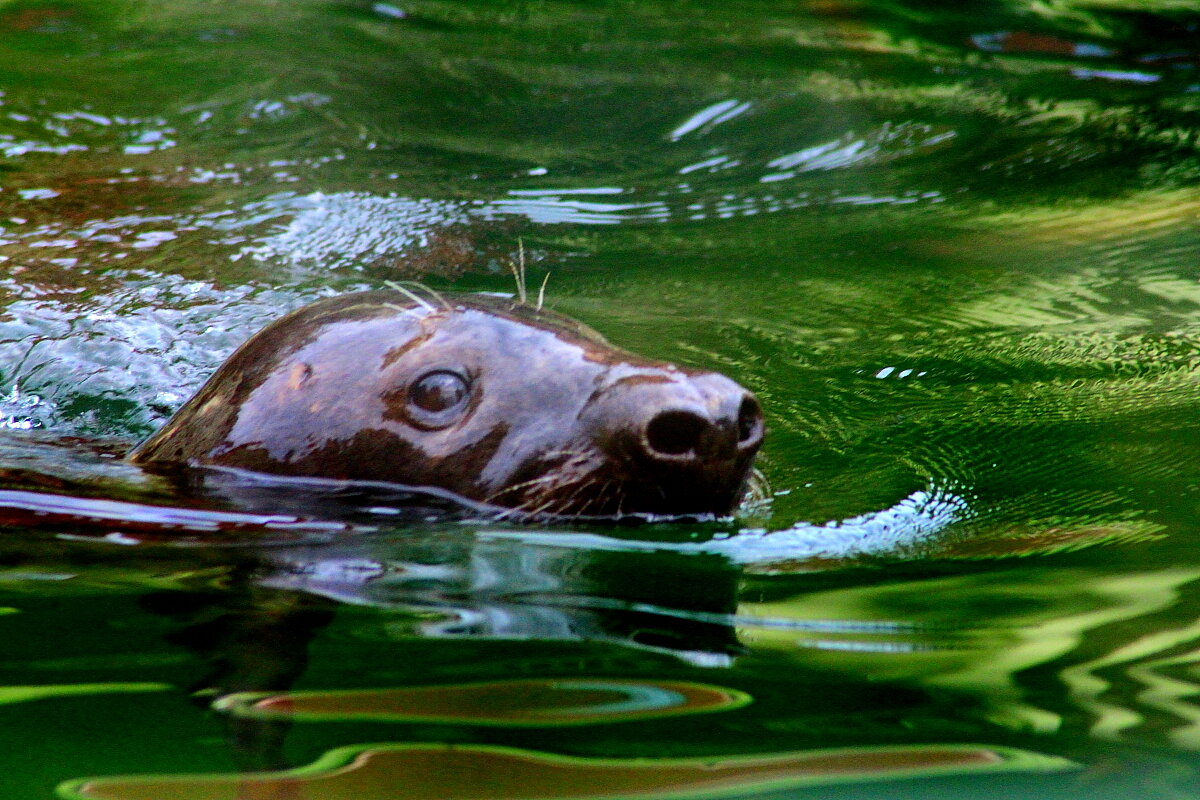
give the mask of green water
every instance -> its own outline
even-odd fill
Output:
[[[0,546],[0,795],[49,799],[64,782],[95,776],[211,774],[306,767],[337,748],[411,743],[502,746],[559,757],[713,759],[846,748],[864,755],[849,776],[730,788],[747,797],[1193,797],[1200,782],[1200,533],[1195,514],[1200,493],[1200,10],[1173,0],[701,2],[94,2],[0,2],[0,462],[8,488],[29,488],[18,469],[84,482],[113,497],[158,490],[78,441],[128,448],[165,419],[239,342],[270,319],[319,295],[416,277],[441,290],[512,291],[508,265],[523,242],[532,285],[549,272],[548,303],[635,352],[726,372],[760,395],[769,429],[760,463],[772,495],[723,524],[574,529],[447,523],[395,526],[322,544],[253,548],[78,542],[69,529],[16,525]],[[212,692],[377,689],[524,679],[698,683],[748,695],[751,703],[676,715],[523,725],[486,723],[487,707],[450,719],[263,720],[211,709]],[[901,778],[878,767],[878,748],[952,746],[1023,755],[997,769],[917,767]],[[391,788],[427,785],[406,771]]]

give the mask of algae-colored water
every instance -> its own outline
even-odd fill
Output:
[[[508,265],[523,243],[531,286],[549,272],[548,303],[641,354],[724,371],[760,395],[770,431],[760,463],[770,496],[717,523],[554,527],[447,520],[391,522],[380,512],[349,535],[300,525],[266,547],[229,533],[138,538],[134,504],[78,527],[17,502],[0,539],[0,787],[2,797],[698,797],[1190,798],[1200,779],[1200,525],[1200,10],[1173,0],[693,2],[76,2],[0,2],[0,492],[73,490],[92,500],[170,502],[165,489],[115,458],[169,416],[239,342],[269,320],[319,295],[410,279],[457,291],[512,291]]]

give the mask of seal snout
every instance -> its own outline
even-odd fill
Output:
[[[731,379],[715,373],[651,367],[623,377],[593,399],[589,415],[596,423],[593,436],[622,476],[627,507],[662,514],[727,513],[737,505],[744,490],[754,456],[763,441],[763,413],[756,397]]]

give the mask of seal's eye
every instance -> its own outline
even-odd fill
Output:
[[[450,410],[463,403],[469,392],[467,382],[460,376],[450,371],[436,371],[424,375],[411,385],[408,397],[410,405],[428,414],[439,415]]]
[[[381,396],[385,406],[384,418],[429,431],[446,428],[460,420],[469,410],[472,393],[472,381],[457,370],[439,369],[424,373],[411,382]]]

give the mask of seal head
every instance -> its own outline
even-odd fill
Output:
[[[395,291],[378,291],[324,299],[281,318],[244,343],[166,425],[129,455],[134,462],[227,466],[275,474],[378,481],[446,489],[466,499],[541,514],[583,516],[727,514],[740,502],[763,434],[762,412],[754,396],[725,376],[645,359],[612,347],[602,337],[572,319],[489,296],[454,296],[441,305],[423,304]]]

